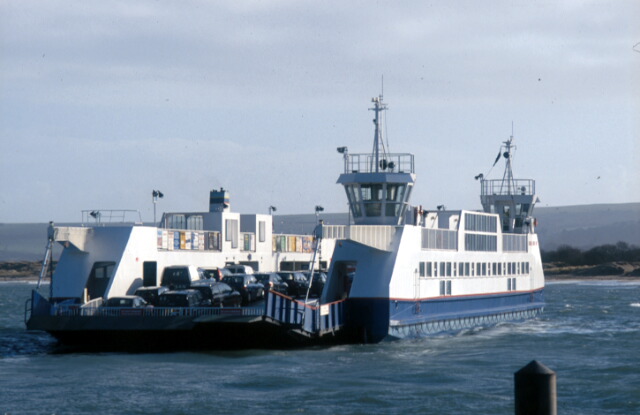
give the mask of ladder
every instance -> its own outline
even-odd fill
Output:
[[[44,258],[36,289],[37,290],[39,289],[43,278],[45,277],[47,270],[51,266],[53,244],[54,240],[52,234],[48,239]]]

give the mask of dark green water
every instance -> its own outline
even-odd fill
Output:
[[[214,353],[124,354],[56,353],[55,341],[44,333],[25,333],[23,321],[24,304],[33,285],[13,283],[0,284],[0,414],[201,414],[402,414],[513,414],[513,373],[535,358],[557,372],[559,414],[640,414],[640,282],[579,282],[549,283],[546,290],[547,307],[541,318],[518,324],[507,324],[452,336],[368,345],[285,351],[254,351]]]

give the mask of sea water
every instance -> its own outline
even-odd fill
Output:
[[[465,332],[458,335],[363,345],[276,351],[189,352],[136,354],[118,353],[64,353],[47,333],[25,331],[23,317],[25,301],[34,285],[25,283],[0,283],[0,414],[248,414],[514,414],[513,374],[532,360],[538,360],[557,373],[558,413],[566,414],[640,414],[640,283],[609,281],[548,282],[545,292],[547,304],[544,313],[537,319]]]

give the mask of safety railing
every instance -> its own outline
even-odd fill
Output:
[[[502,180],[498,179],[496,180],[482,180],[481,193],[482,196],[493,195],[535,195],[535,180],[528,179],[512,180]]]
[[[141,224],[142,222],[141,214],[138,210],[122,209],[96,209],[92,210],[82,210],[82,226],[91,225],[106,225],[113,224],[134,223]]]
[[[414,173],[414,155],[407,153],[399,153],[379,154],[376,165],[376,159],[374,155],[369,153],[354,153],[352,154],[347,154],[344,159],[345,166],[345,173],[372,173],[376,172],[395,173]]]
[[[127,307],[115,307],[91,306],[75,304],[58,304],[51,307],[51,314],[59,316],[82,316],[121,317],[134,316],[157,317],[177,317],[175,316],[193,317],[223,315],[259,316],[264,314],[264,307],[137,307],[133,308]]]

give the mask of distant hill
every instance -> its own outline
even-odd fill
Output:
[[[47,243],[47,233],[48,223],[32,223],[24,224],[0,223],[0,261],[34,261],[43,259]],[[58,244],[54,248],[54,257],[58,257],[62,249]]]
[[[625,204],[606,204],[553,207],[536,207],[534,213],[539,222],[537,230],[542,250],[553,250],[562,245],[568,245],[583,249],[588,249],[600,245],[621,241],[640,246],[640,203],[629,203]],[[46,246],[47,224],[18,224],[0,223],[0,261],[42,260]],[[314,214],[302,214],[298,215],[274,215],[274,229],[277,233],[310,234],[315,226],[316,219]],[[330,213],[319,215],[326,225],[343,225],[348,223],[348,213]],[[56,245],[55,257],[59,256],[60,247]]]
[[[551,251],[561,245],[568,245],[582,249],[588,249],[598,245],[611,244],[621,241],[640,246],[640,203],[628,203],[626,204],[603,204],[536,208],[534,214],[538,219],[539,224],[537,229],[542,249]]]

